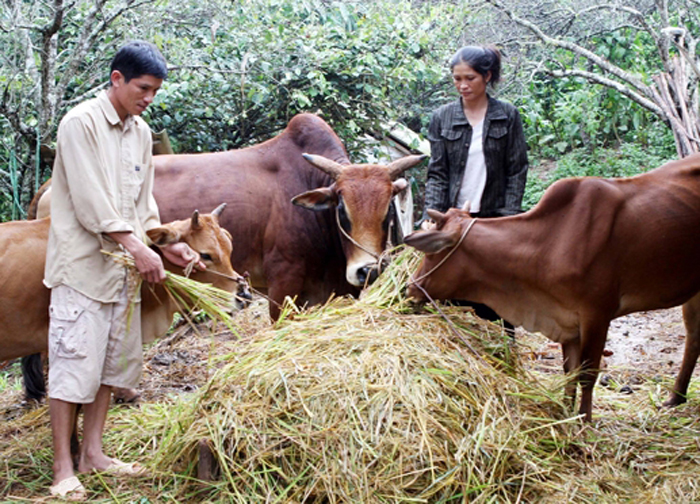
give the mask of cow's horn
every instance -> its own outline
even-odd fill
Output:
[[[396,160],[392,162],[387,166],[391,179],[394,180],[401,174],[408,169],[418,164],[428,157],[425,155],[411,155]]]
[[[199,221],[198,223],[199,215],[199,211],[195,209],[191,218],[191,226],[194,230],[195,229],[199,228]]]
[[[444,222],[446,218],[446,215],[436,210],[432,209],[428,209],[426,212],[429,217],[435,222],[437,226],[441,226]]]
[[[217,217],[218,218],[226,207],[227,205],[225,202],[221,204],[212,211],[212,215]]]
[[[303,153],[302,155],[307,161],[313,165],[326,173],[334,179],[332,180],[337,180],[341,173],[343,169],[342,165],[325,157],[318,155],[314,155]]]

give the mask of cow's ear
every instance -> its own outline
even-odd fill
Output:
[[[419,250],[428,254],[435,254],[440,252],[447,248],[455,245],[459,238],[458,233],[432,230],[426,231],[416,231],[404,237],[404,243]]]
[[[170,226],[162,226],[151,229],[146,232],[150,240],[157,246],[163,246],[180,241],[181,236],[180,233]]]
[[[331,187],[326,187],[305,192],[296,196],[291,200],[292,204],[317,211],[329,209],[337,206],[338,200],[336,193]]]
[[[395,195],[406,189],[408,187],[408,183],[405,178],[400,178],[398,179],[392,183],[392,194]]]

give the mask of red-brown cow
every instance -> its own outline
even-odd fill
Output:
[[[286,295],[295,298],[298,304],[316,304],[325,302],[332,294],[358,294],[361,287],[375,278],[382,266],[380,257],[386,245],[391,197],[406,187],[406,180],[397,178],[402,172],[420,162],[424,156],[407,156],[388,165],[351,165],[341,141],[323,120],[313,114],[301,114],[293,117],[286,129],[273,139],[248,148],[217,153],[155,156],[156,173],[154,194],[163,220],[182,218],[198,207],[204,207],[216,201],[225,201],[230,206],[220,222],[237,240],[231,261],[236,270],[249,272],[252,285],[270,296],[270,316],[276,320]]]
[[[562,345],[565,371],[569,374],[581,369],[567,387],[566,393],[575,401],[577,381],[582,387],[580,413],[591,419],[593,389],[610,321],[628,313],[683,305],[687,334],[684,359],[672,393],[666,405],[684,403],[689,381],[700,350],[700,153],[634,177],[619,179],[581,178],[558,181],[547,191],[539,204],[529,212],[516,216],[489,220],[473,219],[464,211],[452,209],[445,214],[430,212],[438,228],[425,232],[417,232],[405,238],[406,243],[427,253],[409,288],[409,294],[419,300],[426,300],[425,293],[437,299],[462,299],[486,304],[506,319],[531,331],[539,331]]]
[[[267,294],[270,300],[269,315],[276,320],[285,297],[295,298],[298,305],[324,303],[331,295],[358,294],[361,288],[375,279],[383,266],[382,256],[387,240],[387,228],[391,217],[390,202],[393,196],[407,187],[407,181],[398,177],[402,172],[421,162],[426,156],[407,156],[388,165],[351,165],[341,140],[322,119],[312,114],[300,114],[292,118],[285,130],[271,140],[243,149],[214,153],[154,156],[156,170],[154,193],[162,219],[166,221],[184,218],[197,208],[207,207],[222,201],[229,205],[220,223],[236,238],[237,246],[233,249],[232,263],[235,270],[249,272],[252,286]],[[50,194],[50,181],[43,185],[30,206],[30,213],[42,216],[47,211]]]

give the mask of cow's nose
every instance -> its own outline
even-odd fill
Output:
[[[251,304],[252,300],[252,296],[249,290],[245,289],[240,289],[235,295],[234,302],[236,309],[245,309]]]
[[[357,271],[357,276],[358,280],[362,285],[366,285],[371,284],[378,278],[379,272],[378,268],[375,266],[364,266]]]

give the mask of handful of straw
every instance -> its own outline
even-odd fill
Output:
[[[232,332],[236,332],[232,322],[232,318],[229,312],[234,302],[234,294],[223,290],[206,283],[201,282],[176,274],[166,270],[166,280],[161,284],[168,296],[176,303],[187,320],[191,322],[185,312],[199,310],[214,320],[225,324]],[[109,256],[116,262],[130,268],[136,269],[135,263],[132,257],[122,254],[117,254],[102,250],[103,254]],[[139,275],[139,282],[142,281]]]

